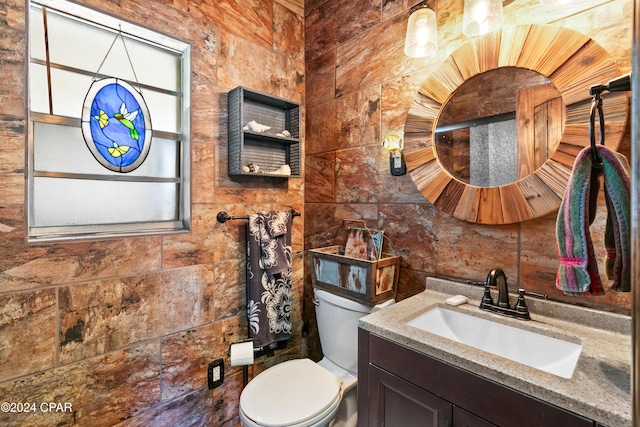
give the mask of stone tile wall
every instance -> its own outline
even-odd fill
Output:
[[[477,225],[457,220],[439,211],[418,192],[409,175],[394,177],[390,175],[388,154],[381,147],[382,138],[389,131],[402,129],[409,106],[421,83],[431,70],[467,40],[461,33],[463,0],[431,0],[428,5],[437,11],[439,52],[436,60],[407,58],[403,52],[404,35],[410,8],[419,2],[412,0],[371,0],[359,2],[345,2],[338,0],[309,0],[305,8],[306,36],[306,123],[305,250],[340,243],[344,235],[334,229],[345,218],[364,219],[369,227],[383,229],[402,257],[398,298],[405,298],[424,289],[424,277],[433,275],[484,281],[489,270],[501,266],[507,273],[511,287],[520,286],[572,304],[584,304],[607,310],[630,311],[631,295],[608,292],[604,297],[579,298],[563,296],[553,287],[558,264],[555,236],[555,214],[524,223],[500,226]],[[623,73],[630,71],[633,4],[630,0],[587,0],[556,8],[541,6],[538,0],[518,0],[505,8],[505,25],[542,24],[565,26],[588,35],[605,48],[617,62]],[[591,230],[600,260],[604,255],[603,244],[604,216],[601,210]],[[310,321],[312,335],[316,337],[309,273],[305,285],[305,319]],[[310,357],[321,358],[321,350],[317,339],[309,341]],[[630,156],[630,131],[627,130],[620,152]]]
[[[369,226],[383,228],[402,257],[399,299],[419,292],[429,274],[482,280],[490,268],[502,265],[512,282],[559,297],[552,285],[557,265],[553,215],[522,224],[495,227],[464,223],[441,213],[418,193],[409,176],[390,177],[388,159],[379,145],[384,134],[403,125],[409,104],[426,74],[466,39],[460,34],[463,0],[429,1],[439,14],[439,61],[408,59],[401,53],[406,20],[415,0],[373,0],[350,2],[335,0],[303,0],[141,1],[102,2],[86,0],[82,3],[192,43],[192,232],[183,234],[98,241],[31,245],[25,243],[25,13],[23,0],[1,0],[0,5],[0,67],[4,78],[0,90],[0,281],[0,399],[15,402],[70,402],[73,412],[0,413],[0,425],[44,425],[237,426],[237,403],[242,386],[240,370],[228,367],[228,344],[246,336],[244,313],[244,223],[217,224],[215,214],[222,210],[238,215],[287,205],[305,214],[294,221],[294,337],[288,349],[258,359],[251,375],[289,357],[320,356],[304,250],[339,241],[343,236],[333,228],[346,218],[364,219]],[[230,179],[226,174],[226,91],[240,85],[305,104],[305,179]],[[617,59],[622,70],[629,71],[631,61],[632,0],[585,0],[561,9],[542,8],[537,0],[518,0],[506,9],[508,24],[539,23],[568,26],[591,36]],[[206,390],[206,363],[221,356],[227,360],[225,385],[213,391]],[[604,298],[565,300],[611,310],[629,310],[630,297],[608,293]],[[627,132],[621,152],[630,153],[630,138]],[[604,221],[600,215],[594,227],[602,231]]]
[[[26,244],[25,213],[25,78],[26,22],[24,0],[4,0],[0,2],[0,69],[4,78],[0,90],[0,234],[0,402],[37,403],[36,412],[23,413],[0,412],[0,425],[7,426],[152,426],[235,426],[239,424],[237,407],[242,385],[241,370],[230,367],[227,355],[230,343],[246,337],[245,304],[245,221],[231,221],[220,225],[215,218],[219,210],[243,216],[259,210],[290,207],[303,212],[303,179],[230,179],[227,175],[227,91],[239,85],[304,104],[304,11],[302,0],[215,1],[151,0],[106,2],[86,0],[81,3],[191,43],[192,47],[192,231],[185,234],[37,245]],[[293,235],[294,265],[294,336],[288,348],[258,359],[250,375],[287,358],[303,357],[307,350],[302,336],[303,244],[303,220],[295,217]],[[217,358],[225,358],[225,381],[222,387],[209,392],[206,377],[207,363]],[[39,405],[44,402],[71,403],[72,411],[43,412]]]

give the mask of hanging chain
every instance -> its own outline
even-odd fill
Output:
[[[123,46],[132,71],[137,85],[138,86],[138,90],[142,95],[142,92],[135,70],[130,56],[126,45],[124,37],[123,38],[121,27],[120,27],[116,36],[110,46],[107,52],[94,76],[93,81],[97,80],[98,75],[100,71],[118,38],[121,38]]]

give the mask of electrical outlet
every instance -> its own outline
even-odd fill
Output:
[[[224,364],[223,359],[217,359],[209,363],[208,368],[208,388],[212,389],[222,385],[224,377]]]

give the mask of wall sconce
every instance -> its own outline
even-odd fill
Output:
[[[384,149],[390,153],[390,171],[392,176],[400,176],[406,174],[406,165],[403,153],[403,140],[398,134],[392,133],[388,133],[383,140],[382,145]]]
[[[437,52],[437,32],[436,15],[434,11],[425,5],[423,5],[411,13],[408,21],[406,34],[404,51],[407,56],[416,58],[423,57],[435,57]]]
[[[464,0],[463,25],[463,33],[467,36],[471,37],[486,34],[493,31],[496,31],[501,28],[504,20],[503,7],[503,0]]]

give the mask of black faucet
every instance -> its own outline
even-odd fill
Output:
[[[499,268],[495,268],[489,272],[487,279],[486,287],[492,286],[496,286],[498,289],[498,299],[497,303],[498,307],[505,308],[509,309],[510,307],[507,280],[506,276],[503,270]]]
[[[531,320],[530,315],[524,298],[525,290],[519,289],[518,299],[513,309],[510,307],[507,279],[503,270],[499,268],[495,268],[490,271],[486,280],[484,293],[480,305],[481,309],[525,320]],[[493,285],[498,288],[498,301],[494,304],[490,289]]]

